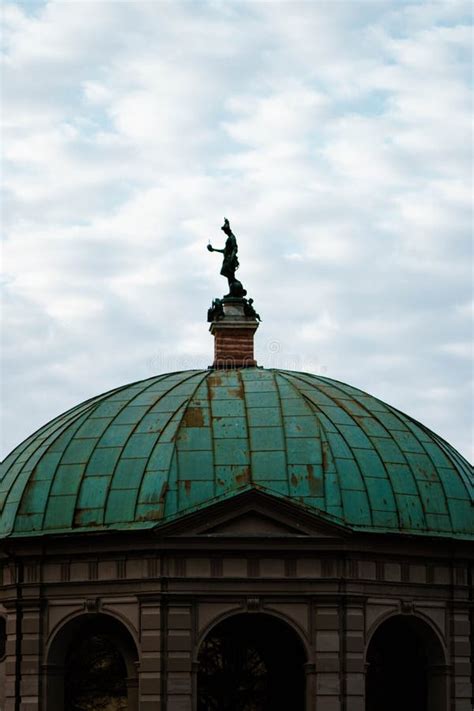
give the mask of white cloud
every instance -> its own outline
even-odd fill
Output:
[[[209,301],[224,290],[218,258],[204,250],[208,239],[219,244],[221,217],[228,216],[239,239],[241,276],[264,320],[257,336],[257,354],[263,364],[313,370],[360,386],[420,419],[472,456],[469,352],[472,313],[470,207],[470,5],[463,2],[287,2],[273,3],[99,2],[51,0],[38,5],[10,2],[4,9],[4,246],[5,280],[3,385],[5,401],[4,452],[65,407],[105,389],[160,371],[207,365],[213,348],[204,318]]]

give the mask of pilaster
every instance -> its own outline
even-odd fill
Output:
[[[161,711],[165,708],[162,702],[163,682],[163,644],[164,640],[162,636],[165,618],[162,614],[160,597],[142,602],[140,615],[141,661],[139,669],[139,711]]]
[[[471,678],[471,663],[470,656],[471,652],[470,641],[470,627],[469,610],[467,601],[465,605],[460,602],[453,605],[450,610],[450,625],[452,680],[451,690],[453,706],[452,707],[453,711],[472,711],[471,700],[472,693]]]
[[[17,668],[17,653],[21,638],[18,628],[19,619],[20,619],[19,611],[15,604],[9,604],[5,606],[7,611],[6,624],[5,663],[5,687],[4,691],[5,705],[5,711],[16,711],[17,681],[17,672],[19,672],[19,665]]]
[[[41,646],[42,632],[41,607],[39,601],[27,600],[22,603],[20,677],[19,691],[21,700],[20,711],[39,711],[41,702]]]
[[[168,682],[167,687],[167,711],[192,711],[193,668],[192,663],[192,609],[190,604],[170,604],[168,614],[168,640],[167,673]]]
[[[345,699],[345,708],[349,711],[364,711],[365,703],[365,661],[364,657],[365,647],[364,631],[365,627],[364,614],[364,605],[363,601],[348,598],[343,609],[344,619],[345,645],[344,683]]]
[[[315,646],[316,652],[315,656],[316,670],[316,696],[317,700],[316,707],[319,711],[341,711],[341,644],[339,608],[337,604],[319,604],[316,610],[315,631]]]

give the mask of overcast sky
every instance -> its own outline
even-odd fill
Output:
[[[3,3],[3,160],[4,304],[2,310],[3,455],[43,423],[84,399],[117,386],[162,372],[208,366],[214,349],[205,316],[212,297],[224,295],[226,282],[219,274],[221,256],[205,251],[207,241],[222,247],[221,223],[226,215],[238,240],[241,278],[263,319],[255,341],[260,365],[309,371],[347,382],[377,396],[426,424],[472,459],[472,262],[470,201],[472,157],[470,129],[471,9],[470,2],[336,1],[88,1],[29,1]]]

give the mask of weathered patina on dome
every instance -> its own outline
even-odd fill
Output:
[[[280,497],[288,497],[320,515],[356,530],[464,538],[472,537],[472,469],[466,460],[442,439],[406,415],[355,388],[327,378],[288,371],[250,368],[214,371],[187,371],[162,375],[122,387],[89,400],[51,421],[14,450],[4,461],[0,478],[1,536],[12,536],[148,528],[254,486]]]

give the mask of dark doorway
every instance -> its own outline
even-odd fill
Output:
[[[203,642],[199,653],[198,690],[198,711],[290,711],[305,711],[305,680],[304,667],[306,656],[302,643],[293,629],[282,621],[267,615],[255,613],[235,616],[224,621],[214,627]]]
[[[127,673],[124,659],[104,629],[86,626],[70,647],[66,659],[64,684],[65,700],[64,707],[69,711],[127,711]]]
[[[137,711],[138,707],[137,661],[138,657],[135,644],[128,630],[114,618],[103,614],[86,614],[75,618],[69,622],[56,634],[49,649],[46,680],[46,709],[57,711]]]
[[[366,711],[437,711],[444,708],[442,678],[433,676],[432,670],[441,663],[441,651],[439,642],[430,628],[420,620],[409,616],[394,616],[383,623],[375,632],[370,642],[367,654],[366,697]]]

